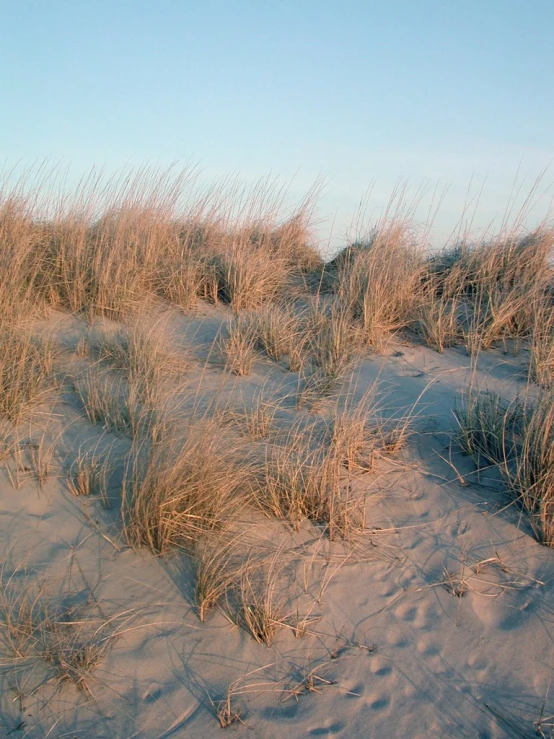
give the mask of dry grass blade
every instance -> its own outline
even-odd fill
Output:
[[[296,684],[291,687],[286,689],[286,693],[285,700],[293,698],[297,701],[300,696],[306,693],[321,693],[324,687],[337,684],[335,680],[329,679],[318,673],[323,671],[327,664],[327,662],[311,670]]]
[[[268,664],[253,670],[229,684],[223,699],[215,700],[208,694],[208,700],[219,722],[221,728],[226,728],[236,723],[244,724],[242,718],[244,712],[240,709],[235,707],[237,696],[253,693],[267,692],[275,690],[275,683],[266,681],[252,682],[248,680],[251,676],[263,671],[274,665]]]
[[[231,690],[229,690],[225,698],[217,701],[214,701],[208,694],[208,699],[212,707],[219,722],[221,728],[227,728],[232,725],[237,723],[244,724],[242,719],[240,710],[234,708],[233,701],[233,695]]]

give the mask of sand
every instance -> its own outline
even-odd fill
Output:
[[[52,460],[52,471],[42,488],[30,472],[20,469],[16,488],[3,470],[0,480],[0,522],[5,580],[17,566],[26,570],[16,583],[39,582],[59,601],[59,591],[72,592],[98,626],[113,618],[116,635],[89,675],[86,690],[56,679],[43,659],[2,657],[0,724],[2,736],[27,737],[169,738],[218,736],[222,731],[214,708],[232,686],[231,707],[241,717],[225,730],[230,736],[281,739],[296,737],[472,737],[488,738],[550,736],[552,720],[536,724],[554,713],[554,552],[538,543],[524,514],[507,499],[497,475],[488,469],[476,474],[475,465],[453,442],[456,425],[453,409],[473,376],[478,384],[512,397],[525,388],[528,357],[524,346],[515,356],[498,348],[481,354],[476,371],[462,346],[438,354],[413,340],[394,338],[382,356],[366,355],[355,368],[355,384],[358,395],[377,377],[385,393],[387,410],[410,409],[415,402],[414,434],[401,452],[378,462],[373,472],[355,476],[354,484],[367,491],[366,533],[349,543],[328,542],[312,524],[304,523],[297,532],[254,512],[247,521],[260,546],[276,549],[308,571],[303,607],[310,603],[312,620],[303,639],[284,626],[269,647],[259,643],[218,609],[202,624],[194,604],[194,571],[190,557],[178,552],[162,557],[128,547],[122,536],[115,484],[111,511],[96,497],[75,497],[68,492],[63,462]],[[192,387],[202,379],[206,391],[246,395],[271,382],[284,399],[297,383],[297,375],[261,356],[248,377],[224,377],[217,362],[205,357],[226,312],[206,307],[192,316],[172,315],[169,322],[174,352],[187,352],[186,377]],[[97,426],[93,428],[67,392],[55,405],[48,433],[54,447],[69,457],[84,441],[107,438]],[[73,353],[84,324],[57,314],[48,323],[62,351],[59,360],[66,368],[87,361]],[[125,448],[125,440],[110,435],[111,444]],[[297,412],[285,402],[285,418]],[[44,405],[44,418],[53,411]]]

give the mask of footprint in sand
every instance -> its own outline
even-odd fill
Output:
[[[330,736],[335,735],[339,733],[346,727],[346,723],[343,721],[334,721],[328,725],[315,728],[309,731],[309,736]]]
[[[160,686],[154,683],[148,687],[148,688],[142,696],[143,701],[148,702],[153,702],[157,700],[160,696],[162,691]]]
[[[422,638],[417,641],[416,647],[418,652],[422,655],[426,657],[433,657],[439,655],[441,651],[441,649],[439,645],[431,639],[426,638]]]
[[[390,705],[390,697],[386,696],[374,698],[367,703],[371,709],[376,711],[384,709]]]
[[[488,626],[502,630],[509,630],[522,625],[522,615],[524,611],[522,604],[517,597],[507,593],[503,593],[496,598],[488,598],[476,593],[470,593],[469,598],[473,611],[482,623]]]
[[[402,604],[395,610],[395,614],[397,618],[403,621],[410,623],[414,622],[417,616],[417,608],[413,606],[406,604]]]

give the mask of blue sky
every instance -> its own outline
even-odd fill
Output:
[[[482,227],[505,210],[515,179],[525,192],[546,166],[541,192],[547,190],[530,219],[539,218],[554,190],[554,0],[288,0],[33,0],[0,0],[2,67],[0,78],[0,158],[9,163],[41,159],[70,163],[75,174],[97,164],[110,169],[147,162],[164,165],[176,160],[198,164],[208,180],[235,171],[248,180],[270,173],[292,181],[291,193],[303,193],[320,173],[327,180],[319,211],[322,236],[334,228],[335,239],[342,237],[370,185],[369,216],[382,208],[396,182],[408,179],[414,190],[423,183],[448,189],[436,225],[444,233],[459,219],[470,182],[475,195],[484,183],[475,227]]]

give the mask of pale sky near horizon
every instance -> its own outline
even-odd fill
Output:
[[[460,217],[469,186],[476,197],[484,183],[474,227],[482,228],[505,212],[515,180],[523,195],[546,167],[539,193],[544,193],[530,216],[530,225],[545,214],[554,192],[554,0],[343,0],[234,0],[0,0],[0,39],[2,58],[0,81],[0,161],[11,165],[45,159],[69,164],[77,174],[96,164],[110,170],[146,162],[164,166],[176,160],[198,164],[208,180],[236,171],[249,182],[269,173],[291,182],[292,195],[303,194],[320,174],[327,183],[319,206],[320,234],[342,238],[371,184],[367,218],[384,206],[396,182],[408,180],[414,191],[423,183],[447,192],[436,221],[438,230],[447,234]]]

